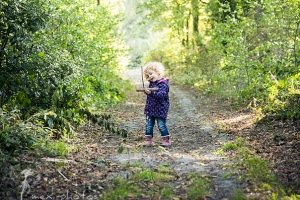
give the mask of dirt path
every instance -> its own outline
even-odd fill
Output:
[[[166,149],[159,146],[161,142],[158,129],[156,127],[153,147],[143,147],[144,140],[145,118],[143,111],[146,97],[142,92],[127,91],[127,98],[125,103],[115,106],[108,111],[118,123],[120,127],[128,131],[128,137],[124,139],[119,135],[110,133],[97,125],[90,124],[80,128],[77,132],[76,137],[58,144],[53,148],[53,152],[43,153],[39,151],[25,152],[0,168],[7,171],[6,176],[2,178],[0,192],[0,199],[7,200],[20,199],[21,192],[24,200],[43,199],[119,199],[120,195],[113,198],[119,187],[124,187],[118,191],[128,192],[121,199],[154,200],[162,199],[185,200],[191,199],[188,195],[194,183],[193,192],[197,193],[193,199],[199,199],[198,191],[203,187],[209,192],[205,194],[205,199],[225,200],[230,198],[235,189],[242,187],[235,181],[237,177],[223,178],[225,174],[231,173],[227,168],[228,159],[214,153],[222,143],[230,139],[228,135],[217,131],[218,121],[223,114],[226,119],[233,113],[223,110],[222,103],[203,97],[196,98],[198,94],[191,89],[176,85],[171,82],[170,96],[171,102],[168,123],[171,138],[172,146]],[[168,172],[161,172],[166,178],[158,180],[145,180],[141,177],[137,180],[132,180],[137,171],[159,172],[161,166],[166,168]],[[127,75],[137,88],[142,86],[140,78],[140,69],[128,71]],[[66,142],[75,149],[63,156],[57,156],[54,149],[63,150],[66,146]],[[24,187],[24,169],[31,171]],[[134,190],[133,186],[138,187],[140,194],[132,195],[130,190]],[[206,182],[192,182],[204,179],[210,183],[208,189],[204,186]],[[124,182],[118,182],[117,177],[123,177]],[[135,163],[141,164],[143,168],[135,167]],[[191,174],[196,174],[197,178],[191,178]],[[124,151],[119,151],[121,143]],[[22,194],[22,187],[26,188]]]
[[[197,95],[191,90],[171,83],[170,94],[171,104],[168,120],[168,126],[170,131],[172,146],[163,151],[159,146],[160,142],[160,135],[158,129],[155,130],[154,143],[154,147],[141,147],[144,140],[144,125],[145,121],[143,111],[145,100],[145,96],[143,93],[134,91],[128,96],[127,103],[122,109],[126,115],[122,115],[122,127],[129,131],[130,138],[126,143],[127,153],[112,156],[108,159],[111,159],[122,164],[140,162],[150,169],[162,165],[167,165],[172,167],[179,176],[193,172],[205,175],[211,177],[211,185],[210,192],[206,199],[228,199],[236,189],[242,186],[235,181],[236,177],[226,178],[222,178],[224,174],[228,173],[227,166],[228,159],[215,153],[219,146],[223,142],[230,140],[229,136],[218,132],[217,128],[218,124],[214,120],[212,116],[214,112],[217,108],[214,102],[204,98],[196,98]],[[129,71],[126,75],[134,83],[137,88],[142,87],[140,69],[134,69]],[[126,172],[121,173],[126,174]]]
[[[143,147],[144,140],[145,118],[143,113],[146,97],[143,93],[134,90],[125,92],[127,99],[123,104],[115,106],[108,111],[118,123],[120,127],[127,130],[128,138],[123,138],[119,135],[110,133],[103,128],[92,124],[88,124],[76,131],[76,138],[58,143],[47,153],[40,151],[26,151],[13,158],[6,163],[1,163],[1,170],[6,172],[0,183],[0,199],[7,200],[20,199],[25,176],[21,172],[25,169],[32,171],[27,179],[27,188],[23,193],[23,200],[42,199],[119,199],[156,200],[160,199],[185,200],[191,199],[188,194],[194,182],[190,175],[195,174],[209,182],[208,192],[200,199],[198,194],[192,199],[221,200],[232,199],[232,194],[239,188],[250,197],[256,197],[261,200],[259,193],[250,181],[238,182],[243,171],[234,172],[229,169],[235,157],[234,152],[227,152],[225,157],[215,153],[224,143],[234,139],[233,137],[242,137],[258,155],[272,163],[272,169],[284,184],[292,188],[294,193],[299,194],[300,167],[299,169],[300,157],[299,122],[284,123],[280,121],[274,121],[267,123],[254,124],[254,115],[249,112],[239,112],[232,110],[225,100],[201,96],[201,92],[182,86],[174,84],[171,79],[170,97],[171,103],[168,120],[168,125],[171,135],[172,146],[166,149],[159,147],[161,140],[158,129],[155,129],[154,147]],[[138,89],[142,86],[140,69],[129,70],[126,75]],[[168,171],[164,179],[154,180],[136,175],[145,171],[151,176],[151,172],[165,172],[164,166]],[[74,148],[63,156],[57,156],[56,150],[65,151],[66,143]],[[202,187],[198,181],[193,189],[196,193]],[[118,188],[125,193],[114,196]],[[139,194],[130,193],[137,187]],[[118,182],[118,177],[123,177],[124,182]],[[120,143],[124,147],[121,153]],[[278,140],[278,136],[284,139]]]

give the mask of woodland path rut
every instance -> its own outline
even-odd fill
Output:
[[[192,172],[202,174],[211,177],[211,185],[209,193],[205,199],[214,199],[221,200],[230,199],[234,191],[242,186],[236,181],[236,177],[227,178],[223,178],[223,175],[229,172],[227,168],[229,162],[228,158],[216,154],[216,150],[221,146],[218,145],[230,140],[229,136],[218,131],[218,124],[212,120],[211,115],[218,109],[214,107],[214,102],[205,98],[197,97],[198,94],[193,90],[186,87],[174,84],[170,80],[170,98],[171,104],[167,122],[171,137],[172,146],[163,150],[159,145],[161,140],[158,128],[155,129],[154,138],[154,147],[143,147],[145,117],[143,113],[145,99],[145,95],[141,92],[133,92],[127,97],[127,102],[122,108],[129,118],[123,118],[121,126],[129,132],[129,139],[125,145],[126,152],[118,155],[114,155],[109,158],[122,164],[139,162],[151,170],[159,165],[167,165],[173,168],[178,175],[187,174]],[[125,75],[138,88],[142,87],[141,69],[137,68],[128,71]],[[123,176],[127,176],[129,172],[122,171]],[[145,87],[149,84],[145,82]]]

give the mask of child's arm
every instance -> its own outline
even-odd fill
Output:
[[[164,99],[164,98],[168,97],[169,87],[167,84],[161,84],[163,85],[159,85],[159,90],[157,91],[150,91],[149,95],[152,95],[156,98],[160,99]]]

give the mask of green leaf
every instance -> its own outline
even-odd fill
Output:
[[[44,52],[39,52],[38,55],[39,57],[43,57],[44,56]]]
[[[49,118],[47,121],[49,127],[52,128],[53,128],[54,124],[52,118]]]

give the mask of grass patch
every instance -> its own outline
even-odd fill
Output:
[[[257,183],[257,186],[263,189],[265,185],[270,185],[277,186],[278,182],[277,184],[276,176],[270,172],[271,168],[270,164],[266,161],[257,156],[252,156],[254,157],[251,157],[244,159],[240,162],[240,166],[244,167],[248,169],[246,174],[245,175],[247,179],[251,179],[254,183]],[[266,189],[270,190],[272,188],[271,186]]]
[[[227,151],[231,150],[235,150],[238,149],[238,145],[234,143],[229,143],[225,144],[225,146],[223,148],[223,150]]]
[[[117,177],[114,182],[114,186],[106,192],[105,193],[100,199],[101,200],[119,200],[126,199],[130,197],[134,198],[135,197],[140,195],[141,191],[136,183],[132,181],[124,181],[122,178],[118,177]]]
[[[180,177],[180,181],[178,181],[178,176],[169,166],[163,165],[159,165],[156,169],[151,169],[144,167],[141,163],[137,162],[137,163],[126,164],[125,168],[126,167],[130,168],[133,167],[134,169],[128,179],[122,179],[120,176],[110,183],[107,183],[107,189],[99,200],[130,199],[189,199],[194,200],[205,197],[208,193],[210,185],[209,177],[199,174],[195,173],[191,173],[187,175],[183,175]]]
[[[231,178],[236,174],[232,171],[228,171],[230,172],[223,173],[222,176],[224,179],[230,179]]]
[[[171,199],[172,199],[172,198],[174,195],[172,189],[168,187],[164,188],[160,191],[160,192],[159,196],[164,199],[166,198]]]
[[[233,142],[229,142],[227,143],[222,147],[217,150],[216,153],[221,155],[225,155],[225,152],[228,151],[241,151],[241,148],[243,148],[243,142],[239,137],[237,140]]]
[[[68,153],[77,148],[74,148],[76,147],[67,143],[63,140],[62,139],[58,141],[52,140],[44,140],[39,142],[38,146],[39,150],[40,150],[48,156],[52,157],[57,156],[64,156]]]
[[[142,163],[138,162],[130,163],[129,162],[125,164],[126,169],[127,168],[132,167],[143,168],[144,167]]]
[[[234,200],[248,200],[250,199],[246,197],[241,190],[236,190],[236,192],[235,190],[231,199]]]
[[[229,151],[235,151],[235,164],[230,167],[240,169],[242,172],[241,176],[243,180],[248,180],[253,184],[257,191],[261,193],[265,198],[273,200],[282,199],[299,199],[300,195],[290,194],[287,193],[288,189],[283,186],[279,181],[275,175],[271,171],[271,165],[265,160],[261,158],[251,151],[251,149],[245,146],[245,142],[239,138],[236,141],[227,143],[224,146],[217,150],[217,153],[223,155]],[[240,200],[249,199],[240,191],[236,191],[233,197],[234,200]],[[227,177],[227,174],[222,175],[226,177]],[[270,194],[266,194],[267,191]]]
[[[195,173],[192,173],[188,175],[188,177],[191,181],[191,183],[188,188],[189,188],[188,194],[188,198],[191,199],[197,199],[205,197],[208,194],[210,182],[207,178],[203,178],[199,176],[199,175]]]
[[[160,199],[171,199],[174,195],[173,191],[169,185],[170,181],[174,180],[175,177],[171,174],[170,170],[164,166],[158,166],[158,168],[153,170],[149,169],[145,169],[142,164],[137,162],[132,164],[127,164],[126,167],[135,167],[137,170],[133,172],[129,179],[125,180],[120,177],[117,177],[109,188],[100,199],[102,200],[121,199],[141,199],[145,198],[149,199],[153,198]]]
[[[163,180],[170,180],[174,178],[175,177],[169,174],[169,170],[163,166],[158,166],[160,167],[156,170],[149,170],[151,169],[143,170],[138,172],[134,175],[134,179],[137,181],[154,181],[152,182]]]
[[[158,179],[158,174],[151,170],[146,170],[144,171],[140,171],[136,173],[134,177],[136,181],[142,180],[145,181],[157,181]]]

